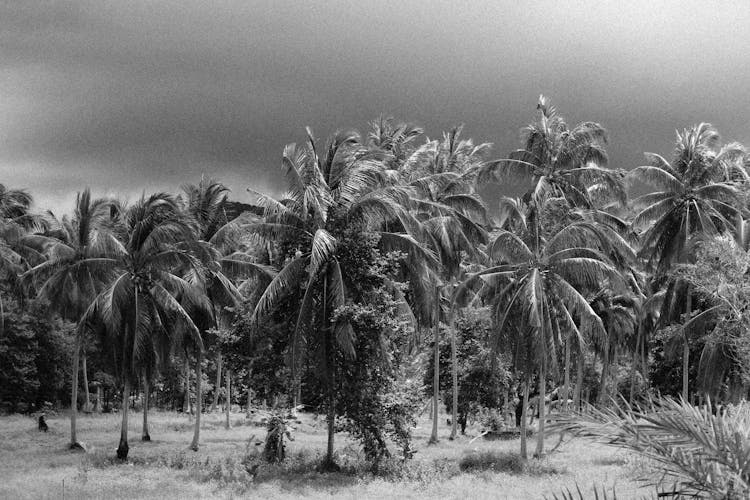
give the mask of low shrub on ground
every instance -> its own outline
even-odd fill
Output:
[[[518,454],[506,452],[483,451],[478,453],[472,453],[465,456],[459,461],[459,467],[461,471],[469,472],[491,470],[499,472],[505,472],[519,474],[523,472],[525,467],[525,462]]]
[[[458,465],[461,471],[466,472],[481,472],[485,471],[502,472],[512,474],[543,475],[560,474],[565,471],[551,465],[545,460],[525,460],[515,453],[507,452],[484,451],[469,454],[465,456],[459,461]]]

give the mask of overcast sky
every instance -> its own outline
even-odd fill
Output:
[[[0,184],[30,189],[40,207],[69,212],[76,191],[88,185],[98,194],[118,194],[132,199],[142,191],[175,190],[184,182],[197,182],[203,172],[229,184],[236,199],[247,200],[246,186],[277,194],[282,188],[278,171],[283,144],[302,140],[306,124],[321,138],[337,128],[362,128],[381,113],[422,125],[432,137],[456,123],[466,123],[465,133],[479,142],[493,142],[497,158],[518,147],[519,129],[533,118],[538,94],[547,94],[570,123],[586,120],[601,122],[611,133],[610,156],[613,167],[631,168],[641,161],[643,150],[670,154],[676,130],[704,120],[716,125],[724,138],[750,144],[749,93],[750,83],[750,4],[744,1],[660,2],[550,1],[350,1],[112,1],[0,0]]]

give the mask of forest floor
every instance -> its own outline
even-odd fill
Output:
[[[517,458],[519,440],[488,441],[483,438],[471,440],[479,434],[478,426],[467,428],[467,435],[449,441],[450,428],[442,424],[439,444],[428,446],[431,422],[424,416],[414,433],[414,447],[418,452],[405,468],[378,475],[368,472],[356,443],[337,433],[336,449],[343,472],[322,474],[314,471],[326,448],[326,430],[324,418],[303,413],[287,447],[287,460],[283,466],[267,465],[254,455],[261,452],[266,430],[240,413],[231,414],[232,429],[224,429],[224,414],[203,414],[200,451],[187,450],[193,434],[193,420],[186,414],[154,411],[149,413],[151,442],[141,442],[141,414],[131,412],[129,420],[129,461],[123,464],[113,459],[119,438],[120,415],[78,415],[78,436],[88,451],[68,451],[69,421],[64,415],[48,417],[49,433],[38,432],[34,418],[22,416],[0,417],[0,498],[68,499],[79,498],[157,498],[161,500],[193,498],[338,498],[543,499],[580,487],[584,498],[594,498],[593,485],[606,488],[610,498],[613,486],[619,499],[652,497],[655,490],[637,480],[654,472],[644,460],[617,449],[578,440],[568,440],[541,460],[531,460],[524,466]],[[494,469],[470,472],[462,470],[461,463],[488,453],[500,458]],[[559,441],[555,435],[548,440],[548,449]],[[248,474],[248,465],[260,463],[258,467]],[[529,440],[530,452],[536,442]]]

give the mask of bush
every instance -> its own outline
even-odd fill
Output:
[[[277,414],[271,417],[267,427],[267,433],[264,450],[264,456],[266,461],[270,463],[276,463],[283,462],[286,456],[286,446],[284,442],[285,436],[292,441],[290,430],[285,419],[281,415]]]
[[[490,470],[498,472],[507,472],[517,474],[523,473],[525,466],[525,460],[518,454],[506,452],[484,451],[485,452],[472,453],[462,458],[459,462],[459,467],[461,471],[468,472],[483,471]]]

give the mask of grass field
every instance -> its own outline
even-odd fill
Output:
[[[323,474],[315,472],[314,466],[325,449],[325,425],[323,420],[304,414],[287,449],[288,459],[284,466],[261,465],[249,476],[243,457],[250,455],[250,463],[261,463],[253,457],[262,447],[254,444],[264,439],[265,431],[238,413],[231,416],[233,428],[225,431],[223,414],[203,415],[200,452],[187,450],[192,434],[192,422],[185,414],[153,412],[149,416],[152,442],[140,442],[140,413],[130,416],[130,459],[127,464],[112,460],[118,440],[120,420],[118,415],[79,415],[78,434],[87,447],[87,453],[67,451],[69,420],[63,416],[48,418],[49,433],[37,432],[35,420],[29,417],[13,416],[0,418],[0,498],[58,499],[63,498],[312,498],[473,498],[541,499],[579,485],[586,498],[593,497],[592,484],[615,488],[619,499],[639,498],[655,491],[636,480],[649,472],[647,465],[632,455],[603,446],[575,440],[565,443],[542,460],[531,460],[525,467],[510,454],[518,451],[519,441],[470,440],[480,432],[475,427],[455,441],[448,441],[449,429],[443,426],[439,445],[427,446],[431,423],[425,418],[415,431],[416,457],[401,472],[375,476],[368,472],[356,445],[342,434],[337,435],[337,452],[344,472]],[[460,461],[488,453],[499,453],[507,459],[493,470],[461,471]],[[552,437],[549,447],[558,441]]]

